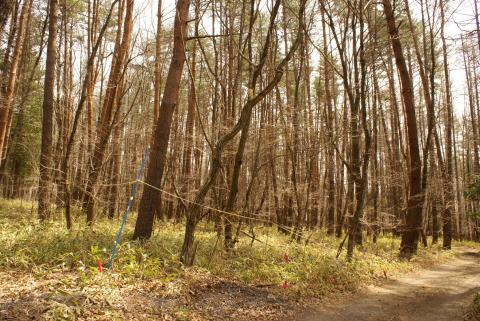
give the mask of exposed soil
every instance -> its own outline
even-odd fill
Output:
[[[340,295],[323,299],[321,303],[305,302],[310,308],[303,308],[283,295],[278,286],[255,287],[194,271],[187,271],[184,279],[169,281],[135,280],[128,282],[116,275],[94,275],[87,285],[77,273],[62,271],[27,272],[22,270],[0,270],[0,320],[195,320],[267,320],[332,321],[339,320],[358,321],[389,320],[393,321],[432,320],[480,320],[470,309],[475,293],[480,290],[480,252],[470,249],[460,249],[456,258],[448,263],[387,280],[380,285],[367,287],[354,293]]]
[[[480,290],[480,252],[470,249],[459,249],[457,258],[447,263],[405,275],[386,281],[381,285],[367,287],[357,292],[320,304],[310,311],[302,313],[289,320],[308,321],[338,321],[342,320],[355,321],[418,321],[429,321],[480,320],[479,316],[472,313],[469,309],[472,304],[474,295]]]
[[[292,309],[292,302],[269,287],[258,287],[246,286],[236,282],[223,280],[219,280],[211,284],[206,284],[202,285],[195,290],[191,298],[191,302],[195,302],[196,311],[200,311],[203,306],[204,315],[208,316],[207,320],[278,320],[287,315],[291,316],[296,309]]]
[[[294,304],[282,295],[268,287],[251,287],[240,283],[193,271],[187,273],[188,284],[183,280],[164,282],[153,280],[136,280],[127,283],[119,277],[102,275],[93,275],[93,281],[86,285],[82,284],[82,280],[76,273],[55,271],[44,274],[33,273],[20,270],[0,271],[0,320],[275,320],[292,313]]]

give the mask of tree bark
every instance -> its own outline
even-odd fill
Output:
[[[400,253],[401,257],[409,258],[417,252],[419,236],[419,233],[422,227],[422,207],[424,196],[422,192],[421,179],[421,172],[422,164],[420,154],[418,139],[417,120],[416,121],[413,90],[409,71],[408,71],[403,52],[392,6],[389,0],[382,0],[386,20],[391,44],[393,51],[402,86],[402,94],[406,115],[406,120],[409,151],[409,192],[407,204],[406,223],[402,235],[402,239]]]
[[[3,34],[4,28],[15,6],[15,0],[2,0],[2,4],[0,6],[0,35]]]
[[[221,156],[226,144],[236,137],[237,134],[244,129],[247,124],[253,109],[263,98],[275,88],[282,78],[287,64],[300,44],[300,29],[304,27],[303,17],[305,8],[305,1],[300,2],[299,16],[299,29],[297,37],[293,42],[287,54],[275,68],[275,74],[273,78],[260,92],[256,94],[251,90],[249,90],[249,95],[247,100],[243,107],[238,120],[231,130],[229,131],[219,139],[212,151],[212,164],[205,182],[200,188],[187,211],[187,219],[184,240],[182,247],[181,258],[183,263],[188,266],[193,265],[195,257],[195,252],[196,248],[195,241],[195,229],[198,222],[203,201],[216,179],[221,167]],[[257,64],[252,76],[252,84],[256,83],[255,79],[259,77],[262,71],[267,56],[265,51],[262,52],[260,63]],[[263,48],[268,52],[268,46],[265,42]],[[270,25],[269,29],[274,28]]]
[[[325,99],[327,131],[326,171],[327,179],[327,234],[332,236],[335,231],[335,205],[336,207],[335,198],[335,173],[334,150],[334,123],[331,88],[330,79],[331,77],[330,62],[326,60],[330,57],[328,48],[324,8],[321,8],[322,21],[323,47],[325,57],[324,60],[324,75]]]
[[[132,32],[133,18],[134,0],[126,0],[126,12],[121,43],[118,48],[115,48],[112,63],[112,67],[102,108],[100,114],[97,129],[97,135],[92,158],[92,163],[88,174],[84,204],[84,209],[87,215],[87,225],[94,225],[96,218],[95,202],[96,186],[104,160],[105,153],[110,135],[112,130],[112,123],[115,116],[119,111],[116,101],[119,87],[123,77],[123,72],[126,66],[126,61]],[[117,37],[120,32],[118,29]]]
[[[453,113],[448,61],[447,47],[444,33],[445,17],[445,5],[444,1],[440,1],[441,21],[441,28],[440,33],[442,42],[443,60],[445,83],[445,103],[446,107],[445,144],[446,163],[444,188],[445,192],[445,206],[442,217],[443,243],[443,249],[451,249],[452,237],[452,217],[454,216],[455,206],[453,166],[452,134],[453,120]]]
[[[158,118],[153,135],[153,142],[147,171],[146,180],[147,184],[160,188],[164,172],[172,122],[174,112],[178,104],[178,99],[183,68],[185,61],[185,41],[187,33],[187,25],[190,0],[177,0],[176,11],[174,26],[174,40],[172,56]],[[139,206],[139,212],[135,227],[133,239],[149,239],[152,233],[154,217],[156,208],[159,201],[159,191],[146,185]]]
[[[50,193],[52,181],[51,172],[52,159],[53,133],[54,90],[56,65],[57,61],[57,35],[58,29],[57,25],[58,13],[58,0],[50,0],[49,7],[49,33],[47,47],[47,53],[44,86],[42,124],[42,128],[40,162],[40,172],[38,194],[38,215],[41,220],[46,220],[50,215]]]
[[[157,29],[155,47],[155,68],[154,75],[155,73],[154,92],[154,126],[156,125],[159,116],[160,104],[160,98],[162,78],[162,72],[161,68],[162,66],[161,62],[162,26],[162,0],[158,0],[157,17]]]
[[[27,22],[31,13],[32,4],[32,0],[27,0],[22,7],[18,24],[17,34],[14,48],[9,62],[6,61],[7,65],[7,75],[5,75],[5,83],[2,83],[2,89],[0,93],[0,154],[2,163],[7,147],[7,141],[11,124],[13,111],[14,95],[17,83],[19,71],[19,67],[21,63],[23,50],[28,24]]]
[[[80,120],[81,114],[86,101],[88,100],[88,95],[90,83],[90,77],[94,70],[94,61],[103,38],[108,26],[115,6],[119,0],[114,0],[111,4],[103,25],[93,47],[93,48],[88,57],[86,71],[82,84],[80,97],[76,107],[75,115],[73,120],[71,132],[66,143],[65,154],[63,157],[61,167],[61,174],[62,176],[61,181],[62,189],[64,192],[64,198],[65,214],[67,229],[71,229],[72,225],[71,214],[71,208],[70,204],[71,200],[71,190],[68,181],[70,166],[70,159],[71,153],[74,147],[74,141]],[[77,178],[79,178],[83,170],[79,170]]]

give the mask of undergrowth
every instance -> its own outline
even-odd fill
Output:
[[[480,313],[480,293],[477,293],[474,298],[473,304],[473,308],[476,313]]]
[[[193,281],[188,279],[189,271],[197,273],[231,279],[250,285],[274,286],[280,289],[283,282],[288,281],[288,294],[295,297],[319,296],[335,291],[350,291],[364,283],[446,259],[453,254],[441,251],[439,246],[420,248],[417,256],[409,262],[398,259],[399,240],[384,236],[379,237],[374,245],[366,235],[364,247],[356,249],[354,260],[348,263],[343,255],[337,260],[336,255],[340,240],[333,237],[327,237],[322,230],[304,232],[309,244],[292,242],[290,237],[277,232],[273,227],[255,227],[255,239],[243,235],[232,252],[224,252],[222,239],[218,239],[212,224],[205,222],[199,225],[196,237],[198,243],[196,265],[193,269],[185,269],[180,262],[179,255],[182,243],[184,226],[180,224],[158,223],[153,237],[146,243],[131,240],[135,217],[131,216],[127,224],[117,251],[113,267],[113,275],[122,282],[135,282],[139,279],[154,279],[166,284],[180,281],[186,284]],[[98,282],[97,261],[102,261],[105,268],[109,258],[119,224],[118,220],[99,219],[94,229],[85,227],[82,216],[76,221],[74,231],[68,232],[65,228],[59,212],[56,220],[41,224],[36,219],[36,211],[31,203],[0,200],[0,269],[16,268],[31,271],[40,277],[54,270],[76,273],[85,286],[92,282]],[[288,254],[288,263],[283,257]]]

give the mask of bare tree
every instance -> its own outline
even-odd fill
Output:
[[[57,24],[58,14],[58,0],[50,0],[49,7],[49,33],[47,47],[47,53],[45,73],[42,124],[42,139],[40,159],[40,172],[38,196],[38,214],[40,219],[44,220],[49,217],[50,199],[50,194],[52,179],[51,166],[52,168],[53,124],[54,96],[55,74],[57,59],[57,38],[58,28]]]
[[[413,91],[410,74],[407,67],[396,23],[393,9],[389,0],[382,0],[386,20],[391,44],[393,51],[402,86],[402,94],[405,109],[408,139],[409,153],[409,191],[407,204],[406,225],[403,229],[400,253],[402,257],[410,258],[417,251],[419,236],[422,220],[422,207],[424,195],[422,192],[421,179],[421,174],[422,162],[420,157],[420,153],[418,139],[418,133]]]

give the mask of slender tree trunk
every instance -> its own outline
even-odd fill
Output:
[[[372,219],[373,221],[373,242],[376,243],[380,228],[379,217],[378,218],[380,194],[379,187],[379,182],[381,178],[379,173],[378,154],[379,141],[378,140],[378,132],[379,124],[378,120],[377,103],[377,99],[378,93],[374,87],[374,92],[372,100],[372,115],[373,139],[372,164],[372,181],[373,215]],[[375,72],[375,69],[372,71]]]
[[[114,56],[112,62],[112,67],[105,96],[100,114],[97,131],[97,136],[93,153],[92,162],[88,175],[86,189],[84,204],[84,209],[87,215],[87,225],[94,225],[96,218],[95,202],[96,192],[96,186],[104,160],[105,153],[110,135],[112,130],[112,122],[119,110],[116,103],[119,87],[123,77],[123,72],[126,66],[126,61],[132,32],[133,18],[134,0],[126,0],[126,12],[121,43],[118,48],[118,50],[114,50]],[[119,29],[117,35],[121,32]]]
[[[408,139],[409,153],[409,192],[407,206],[406,225],[402,234],[402,242],[400,252],[401,257],[409,258],[416,253],[418,247],[419,233],[422,227],[422,207],[424,195],[422,194],[421,177],[422,162],[421,162],[418,138],[417,122],[415,112],[413,89],[409,72],[405,60],[393,10],[391,5],[390,0],[382,0],[386,20],[391,43],[400,77],[402,88],[402,96],[404,101]]]
[[[351,219],[349,230],[347,249],[347,256],[348,260],[352,259],[355,244],[362,244],[362,236],[361,219],[363,216],[366,200],[366,196],[368,189],[368,171],[370,159],[371,138],[367,122],[366,89],[366,75],[367,73],[366,66],[364,36],[364,27],[363,0],[359,0],[358,6],[360,13],[358,17],[359,25],[359,69],[355,66],[356,102],[357,111],[355,116],[362,125],[363,133],[365,143],[364,154],[360,163],[360,131],[358,127],[355,129],[358,136],[355,140],[352,136],[352,144],[359,144],[352,151],[358,155],[352,154],[352,165],[355,183],[355,195],[356,201],[355,210]],[[360,110],[357,109],[360,105]]]
[[[444,33],[445,17],[444,9],[445,4],[442,0],[440,3],[441,15],[441,31],[440,31],[442,43],[443,61],[445,80],[445,102],[446,108],[445,145],[446,162],[444,187],[445,193],[445,206],[442,217],[443,237],[443,249],[451,249],[452,235],[452,218],[455,214],[451,213],[455,211],[455,201],[454,192],[455,188],[454,184],[453,167],[452,133],[453,121],[453,112],[449,72],[447,47]]]
[[[478,147],[479,143],[479,136],[478,123],[477,121],[480,115],[477,115],[475,105],[474,99],[473,88],[472,88],[474,84],[471,79],[471,73],[469,65],[467,61],[467,53],[468,51],[462,35],[461,39],[462,41],[463,52],[462,53],[465,71],[468,99],[470,114],[470,121],[472,128],[472,132],[473,156],[473,169],[474,173],[479,173],[479,151]]]
[[[194,263],[196,247],[195,242],[195,229],[198,222],[201,205],[217,177],[220,170],[222,153],[226,144],[236,137],[237,134],[244,129],[250,117],[253,108],[269,93],[275,88],[280,81],[284,73],[285,68],[287,64],[300,44],[300,31],[304,26],[303,19],[305,7],[305,1],[301,1],[299,11],[299,30],[296,38],[293,42],[287,54],[275,68],[275,74],[273,78],[259,93],[255,94],[253,90],[262,71],[266,60],[275,22],[275,11],[272,11],[267,37],[260,57],[260,61],[256,66],[252,76],[248,99],[243,107],[237,122],[230,131],[229,131],[219,139],[212,151],[212,158],[211,167],[204,183],[197,192],[193,202],[189,207],[187,211],[187,220],[181,257],[184,264],[189,266]]]
[[[157,29],[155,47],[155,68],[154,75],[155,73],[154,92],[154,126],[156,125],[159,116],[160,104],[160,95],[162,83],[162,72],[161,68],[162,66],[161,61],[162,27],[162,0],[158,0],[157,19]]]
[[[57,60],[57,35],[58,29],[57,25],[58,13],[58,0],[50,0],[49,7],[49,33],[47,47],[47,53],[44,85],[42,125],[42,133],[40,159],[40,173],[38,193],[38,215],[41,220],[46,220],[50,215],[50,194],[52,181],[51,170],[52,163],[53,127],[54,94],[55,76],[55,72]]]
[[[2,0],[2,3],[0,7],[0,35],[3,34],[4,28],[15,6],[15,0]]]
[[[2,84],[2,90],[0,93],[0,155],[3,160],[7,146],[6,144],[8,137],[12,119],[14,97],[19,71],[19,67],[21,63],[23,49],[28,25],[28,21],[31,13],[32,0],[28,0],[23,3],[18,24],[18,29],[16,33],[17,34],[15,44],[10,60],[7,64],[7,75],[5,75],[5,83]]]
[[[335,183],[334,140],[334,123],[331,88],[330,82],[331,74],[330,67],[329,54],[327,43],[327,38],[325,18],[324,8],[322,7],[321,14],[322,12],[323,51],[326,56],[324,59],[324,80],[326,113],[327,131],[326,171],[327,179],[327,235],[333,235],[335,228]]]
[[[347,212],[350,206],[352,200],[353,190],[353,183],[350,178],[350,175],[347,175],[347,185],[344,205],[342,210],[342,206],[338,206],[338,210],[341,211],[337,219],[336,229],[335,233],[337,238],[341,238],[344,224]],[[344,110],[342,120],[343,133],[344,133],[342,141],[342,149],[340,157],[346,157],[346,152],[348,144],[348,135],[346,134],[348,130],[348,115],[347,104],[344,100]],[[342,183],[343,184],[345,173],[344,164],[340,162],[338,163],[342,165],[337,168],[341,171],[341,175],[340,175]],[[343,193],[342,189],[339,191]]]
[[[196,77],[197,73],[196,66],[196,57],[197,43],[194,41],[191,48],[191,52],[189,72],[190,76],[190,83],[187,101],[187,114],[185,128],[185,140],[182,161],[182,184],[183,182],[182,191],[183,193],[188,192],[193,184],[192,169],[193,166],[192,161],[192,157],[195,140],[194,132],[195,126],[197,97],[196,96]],[[195,36],[198,36],[199,14],[200,9],[196,3],[195,8]],[[177,217],[184,212],[184,208],[180,206],[177,209]]]
[[[118,109],[114,116],[114,120],[113,125],[114,126],[111,144],[113,149],[112,153],[111,178],[110,182],[111,186],[109,190],[109,203],[107,211],[107,215],[109,219],[113,219],[118,208],[119,190],[119,186],[121,178],[121,169],[122,147],[121,141],[122,133],[122,128],[120,120],[122,111],[123,101],[122,96],[123,84],[125,80],[123,80],[119,91],[119,95],[117,95],[117,100],[116,104]]]
[[[429,189],[429,201],[431,210],[432,222],[432,244],[438,243],[440,227],[439,221],[438,210],[441,207],[437,204],[441,201],[439,199],[441,196],[436,189]],[[432,153],[429,158],[430,166],[430,170],[432,174],[437,174],[438,170],[435,160],[435,157]],[[434,179],[438,179],[438,177],[433,177]],[[438,176],[440,175],[435,175]]]
[[[478,1],[472,1],[474,2],[474,6],[475,14],[474,13],[476,27],[477,43],[479,51],[479,55],[480,53],[480,22],[478,6]]]
[[[96,40],[92,50],[88,57],[85,76],[82,83],[80,98],[77,104],[74,118],[72,124],[72,128],[66,144],[65,153],[62,160],[61,171],[62,176],[61,183],[63,186],[61,187],[64,192],[64,196],[65,214],[67,229],[71,229],[72,225],[71,214],[71,191],[70,186],[68,183],[68,179],[70,167],[70,159],[71,153],[74,147],[74,140],[80,120],[82,111],[86,101],[88,100],[88,88],[91,75],[94,70],[94,61],[106,30],[108,26],[115,6],[119,0],[114,0],[111,4],[107,15],[105,18],[104,23]],[[77,183],[79,183],[83,169],[78,171],[78,175],[75,178]]]
[[[230,212],[234,210],[239,189],[239,183],[245,147],[249,133],[249,128],[252,116],[251,112],[246,123],[241,132],[240,140],[233,161],[233,166],[231,170],[231,179],[229,192],[225,207],[225,211]],[[228,72],[227,83],[228,87],[227,94],[227,107],[229,116],[226,120],[229,125],[234,122],[236,109],[236,92],[238,85],[239,77],[240,73],[234,74],[233,68],[234,66],[234,56],[233,52],[234,46],[233,36],[234,24],[234,17],[229,17],[229,31],[230,35],[228,43]],[[224,243],[226,250],[233,249],[235,241],[233,235],[233,217],[224,216]],[[256,13],[253,2],[250,3],[249,33],[251,35]],[[250,35],[246,40],[248,55],[250,62],[253,58],[252,47],[252,36]],[[252,66],[249,66],[249,90],[255,90],[251,87],[252,75]],[[240,18],[242,21],[246,11],[246,2],[242,7],[242,12]],[[274,12],[278,11],[279,0],[274,5]],[[240,59],[238,65],[240,71],[243,59]],[[239,44],[238,50],[243,50],[242,45]],[[242,34],[241,32],[238,39],[242,39]],[[240,28],[243,30],[243,23]],[[226,161],[231,163],[231,159]]]

